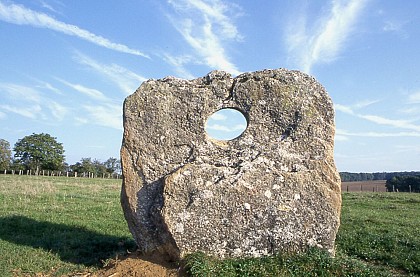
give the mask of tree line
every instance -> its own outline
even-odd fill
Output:
[[[356,173],[344,172],[340,172],[341,181],[344,182],[364,181],[383,180],[390,180],[395,177],[398,176],[420,176],[420,172],[414,171],[410,171],[412,172],[386,172],[364,173]]]
[[[388,180],[387,179],[386,185],[387,191],[410,192],[415,192],[419,193],[420,191],[420,175],[416,175],[418,176],[395,176]]]
[[[65,162],[64,148],[62,143],[58,142],[57,138],[45,133],[38,134],[34,133],[18,140],[12,149],[8,141],[4,139],[0,139],[0,170],[29,170],[38,176],[42,170],[53,171],[69,171],[81,174],[89,172],[97,176],[107,174],[121,174],[121,169],[120,160],[113,157],[108,158],[105,162],[100,162],[99,160],[90,158],[83,158],[71,166]],[[15,153],[12,156],[12,150]]]

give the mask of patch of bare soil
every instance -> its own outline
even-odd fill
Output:
[[[145,255],[138,252],[134,252],[120,260],[111,260],[105,268],[87,276],[92,277],[121,277],[125,276],[146,277],[172,277],[185,276],[178,263],[170,260],[169,257],[165,257],[158,253],[154,254]]]
[[[346,182],[342,182],[341,187],[343,192],[347,191],[348,192],[386,192],[386,180],[376,180],[372,181],[364,181]]]

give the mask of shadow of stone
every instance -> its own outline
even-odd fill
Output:
[[[125,254],[127,249],[134,250],[136,246],[134,242],[131,238],[106,235],[89,230],[83,227],[60,224],[43,221],[39,221],[23,216],[15,215],[0,218],[0,239],[16,244],[40,248],[58,254],[62,261],[89,266],[100,266],[102,261],[111,258],[115,258],[117,254]]]

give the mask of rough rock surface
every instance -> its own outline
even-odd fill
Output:
[[[340,179],[334,163],[333,154],[335,125],[333,105],[324,88],[313,78],[301,72],[278,69],[242,74],[234,78],[222,71],[213,71],[204,77],[193,80],[185,80],[169,77],[159,80],[145,81],[136,92],[127,98],[124,104],[124,133],[121,155],[124,178],[121,199],[124,212],[129,228],[141,250],[145,252],[159,251],[178,259],[196,250],[220,257],[243,257],[267,255],[280,251],[300,251],[309,246],[317,246],[333,253],[335,237],[339,226],[341,202]],[[233,108],[242,112],[248,121],[248,126],[240,137],[228,141],[220,141],[210,138],[205,131],[205,123],[209,116],[223,108]]]

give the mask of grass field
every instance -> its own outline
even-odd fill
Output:
[[[73,272],[81,272],[98,268],[109,259],[125,253],[127,248],[134,249],[135,245],[129,232],[119,204],[119,193],[121,180],[109,179],[95,179],[52,177],[45,177],[0,175],[0,272],[0,276],[32,274],[40,272],[57,276]]]
[[[54,276],[71,275],[78,273],[95,271],[109,260],[125,253],[127,249],[133,250],[135,246],[123,217],[119,202],[119,196],[121,180],[53,177],[14,176],[0,175],[0,276],[32,276],[38,273]],[[306,254],[294,256],[282,255],[268,258],[218,261],[198,253],[189,257],[186,261],[189,273],[194,276],[416,276],[420,275],[420,194],[396,193],[343,193],[342,223],[337,238],[337,258],[331,258],[322,251],[312,249]]]

